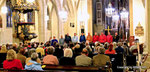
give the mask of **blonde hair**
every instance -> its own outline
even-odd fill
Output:
[[[6,45],[4,43],[1,48],[0,53],[6,53],[7,52]]]
[[[70,48],[66,48],[64,51],[64,57],[70,57],[70,59],[73,55],[73,53],[71,49]]]
[[[16,59],[16,52],[12,49],[10,50],[8,50],[6,58],[7,60],[11,60]]]
[[[113,49],[117,48],[117,43],[115,42],[113,42]]]

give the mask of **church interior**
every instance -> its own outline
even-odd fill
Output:
[[[82,70],[89,71],[95,68],[96,72],[97,66],[101,66],[100,62],[105,62],[105,65],[109,64],[108,67],[109,67],[108,72],[150,72],[150,54],[149,56],[150,50],[150,8],[150,0],[0,0],[0,55],[2,60],[0,60],[0,71],[4,69],[10,69],[5,67],[4,63],[9,64],[4,60],[10,61],[7,58],[12,48],[17,54],[24,51],[24,55],[27,59],[30,49],[35,49],[35,51],[39,56],[41,61],[40,65],[42,70],[55,70],[67,71],[67,69],[71,69],[71,71],[78,71]],[[51,53],[58,58],[58,66],[63,66],[61,62],[63,56],[65,56],[65,48],[70,48],[72,52],[75,61],[75,65],[72,65],[72,68],[66,67],[66,69],[60,69],[55,66],[54,69],[48,65],[44,65],[46,60],[45,57],[50,53],[46,51],[53,49],[54,46],[55,53]],[[86,59],[91,59],[91,65],[87,65],[87,68],[78,67],[78,59],[79,54],[84,54],[89,57],[91,57]],[[102,60],[107,60],[107,57],[101,60],[99,56],[100,63],[98,61],[99,65],[95,64],[97,59],[95,59],[97,54],[101,55],[101,53],[105,54],[110,58],[110,64]],[[28,65],[25,61],[24,65],[22,60],[20,60],[22,64],[23,68],[20,70],[27,70]],[[4,46],[8,50],[5,52],[1,51]],[[107,54],[106,52],[107,50],[111,52]],[[113,49],[115,53],[111,55]],[[73,69],[73,67],[77,67],[77,70]],[[103,53],[103,47],[105,50],[105,52]],[[89,55],[86,55],[86,50]],[[38,50],[39,47],[43,49]],[[61,55],[61,49],[63,53]],[[116,43],[116,48],[114,47]],[[108,69],[106,68],[104,72]],[[81,60],[85,60],[85,58]],[[92,66],[91,68],[88,66]]]

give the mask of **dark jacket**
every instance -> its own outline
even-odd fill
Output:
[[[65,42],[67,43],[71,42],[71,37],[66,35],[65,38]]]
[[[124,53],[124,49],[120,46],[118,46],[115,50],[117,54]]]
[[[67,57],[64,57],[60,58],[59,64],[62,65],[75,65],[75,60],[76,59]]]
[[[119,35],[115,36],[114,35],[113,40],[114,42],[118,42],[119,40]]]

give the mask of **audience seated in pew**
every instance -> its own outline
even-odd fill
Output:
[[[76,59],[72,58],[73,54],[72,49],[68,48],[67,47],[64,51],[64,56],[60,58],[59,63],[61,65],[75,65],[75,60]]]
[[[116,66],[115,67],[120,64],[123,65],[123,58],[123,54],[119,56],[118,54],[121,53],[123,53],[116,49],[120,47],[118,46],[122,47],[122,44],[121,46],[118,44],[117,43],[113,46],[112,44],[108,44],[108,46],[105,46],[106,49],[109,49],[105,51],[105,54],[112,54],[112,58],[111,57],[111,55],[107,56],[102,53],[99,53],[102,51],[100,50],[101,48],[104,52],[103,48],[104,48],[104,45],[98,42],[97,41],[96,45],[92,44],[94,45],[91,44],[91,46],[86,42],[87,43],[81,42],[83,43],[68,43],[68,46],[65,42],[64,45],[60,47],[58,43],[54,43],[54,46],[50,46],[48,42],[46,42],[45,47],[43,43],[42,46],[44,46],[39,49],[43,49],[43,47],[45,51],[44,53],[46,54],[42,55],[45,58],[37,58],[36,62],[39,64],[41,64],[41,60],[43,64],[56,65],[63,65],[64,67],[68,65],[71,66],[75,65],[78,66],[103,66],[108,62],[115,60],[112,64],[112,66]],[[16,50],[17,46],[18,45],[13,45],[13,47],[9,46],[11,47],[8,46],[8,49],[12,49],[11,48],[17,51],[18,53],[18,51],[20,52],[16,55],[19,55],[19,53],[22,57],[24,54],[27,58],[26,61],[26,65],[28,64],[31,59],[32,61],[31,54],[34,53],[40,53],[38,52],[36,51],[40,45],[39,44],[41,43],[37,42],[32,42],[34,43],[31,43],[20,45],[20,48]],[[127,51],[129,50],[128,47],[126,48],[123,47],[124,51],[125,54],[129,53]],[[21,62],[21,64],[24,68],[25,64],[23,64],[23,60],[26,60],[24,59],[18,58],[16,59],[20,59]],[[19,50],[25,49],[26,54],[25,54]],[[54,49],[51,52],[50,48]],[[119,64],[116,63],[116,61],[119,63]],[[109,58],[110,57],[111,58],[110,61]],[[53,56],[54,51],[55,53]],[[116,51],[114,50],[115,48],[116,50]],[[40,51],[41,55],[42,53]],[[46,56],[44,55],[47,54]],[[72,56],[73,54],[73,58]],[[18,57],[20,56],[16,56]],[[121,61],[122,63],[120,63]],[[118,64],[116,65],[114,64]],[[6,50],[7,52],[7,49]],[[103,57],[105,58],[102,58]],[[105,61],[106,60],[108,61]]]
[[[51,47],[47,47],[47,52],[48,56],[47,54],[43,59],[43,64],[48,64],[55,65],[59,65],[59,62],[56,56],[53,55],[54,51],[55,51],[53,46],[49,46]]]
[[[116,47],[115,50],[117,54],[124,53],[124,49],[122,47],[122,42],[119,42],[118,45],[117,49]]]
[[[92,60],[89,56],[88,58],[88,53],[87,49],[84,48],[81,53],[81,55],[80,55],[75,58],[76,64],[78,66],[91,66],[92,64]]]
[[[10,50],[8,50],[7,54],[6,59],[3,63],[3,68],[6,69],[15,69],[19,70],[23,69],[23,67],[20,60],[16,59],[16,52],[12,49]]]
[[[38,54],[36,53],[32,53],[31,57],[31,61],[30,59],[29,61],[25,66],[25,70],[43,70],[41,66],[41,64],[36,62],[38,57]]]
[[[113,50],[113,45],[111,44],[110,43],[109,47],[105,52],[105,54],[116,54],[116,52],[117,51]]]
[[[26,60],[26,65],[31,59],[32,52],[33,53],[37,52],[35,50],[35,49],[30,49],[28,54],[29,56]],[[38,57],[36,61],[37,61],[37,63],[41,64],[41,61]]]
[[[93,60],[93,66],[99,66],[97,67],[104,66],[105,66],[107,62],[111,63],[110,60],[109,56],[105,55],[104,56],[105,48],[98,48],[98,54],[94,56],[92,62]]]
[[[17,59],[21,61],[23,67],[24,67],[26,59],[25,55],[24,57],[25,50],[23,49],[24,48],[20,49],[18,54],[17,55]]]
[[[36,47],[36,53],[40,53],[42,55],[39,57],[43,57],[45,54],[45,53],[43,48],[40,44],[37,49]]]
[[[63,50],[58,43],[56,43],[55,48],[54,54],[59,60],[63,55]]]

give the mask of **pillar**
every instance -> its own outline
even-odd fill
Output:
[[[130,18],[129,16],[130,22],[130,36],[131,36],[135,35],[133,33],[133,0],[129,0],[129,12],[130,16],[129,14]]]
[[[150,19],[149,21],[150,17],[150,0],[146,0],[146,28],[147,26],[146,31],[147,31],[146,34],[147,32],[146,39],[146,43],[148,44],[146,44],[148,52],[149,54],[150,52],[150,41],[149,43],[150,39]]]

